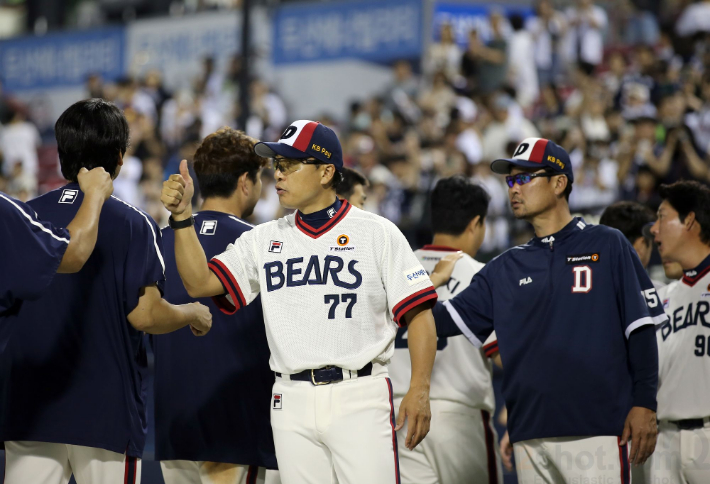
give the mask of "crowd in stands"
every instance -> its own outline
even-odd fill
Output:
[[[607,3],[605,9],[590,0],[567,1],[562,11],[550,0],[536,1],[533,16],[490,11],[487,28],[462,32],[454,25],[442,22],[420,62],[404,59],[393,64],[392,82],[378,96],[350,101],[348,119],[334,119],[325,112],[318,120],[339,132],[347,164],[363,173],[370,183],[366,208],[395,221],[416,247],[428,238],[427,194],[438,178],[463,172],[484,186],[492,197],[487,235],[482,251],[492,255],[530,236],[525,225],[511,219],[504,180],[490,172],[489,162],[507,156],[524,137],[544,137],[554,141],[569,151],[576,174],[570,201],[572,211],[595,216],[616,200],[637,200],[656,210],[660,184],[688,178],[710,184],[710,53],[710,1],[668,3],[672,6],[660,9],[657,1],[629,0]],[[148,211],[161,224],[167,217],[159,201],[161,181],[176,170],[181,158],[191,158],[202,138],[224,125],[236,126],[258,139],[275,140],[297,113],[290,113],[284,100],[260,79],[253,79],[249,87],[250,115],[245,126],[237,126],[241,57],[235,56],[220,69],[212,59],[205,59],[201,73],[189,90],[168,93],[157,70],[138,79],[128,78],[109,83],[94,75],[87,80],[86,95],[111,100],[124,110],[131,129],[131,144],[116,184],[116,195]],[[0,189],[24,200],[56,185],[56,173],[42,171],[41,156],[51,156],[52,124],[43,105],[21,105],[0,89],[0,150],[2,157]],[[267,171],[262,199],[253,217],[257,224],[282,214],[271,177]],[[623,30],[610,33],[610,16],[624,16]]]

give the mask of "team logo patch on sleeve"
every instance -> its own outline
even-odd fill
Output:
[[[272,404],[272,408],[275,410],[282,410],[282,394],[273,394]]]
[[[566,264],[595,263],[599,262],[600,258],[599,253],[588,253],[590,254],[572,255],[566,256]]]
[[[204,220],[201,227],[200,232],[201,235],[213,235],[215,234],[218,221],[214,220]]]
[[[418,283],[424,280],[429,280],[429,276],[425,269],[421,266],[417,266],[407,270],[403,272],[405,279],[410,286]]]
[[[275,253],[281,253],[283,245],[283,242],[271,240],[269,246],[268,252]]]
[[[78,190],[72,189],[64,189],[61,195],[58,203],[67,204],[73,204],[76,199],[78,194]]]

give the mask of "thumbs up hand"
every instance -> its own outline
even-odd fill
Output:
[[[193,181],[189,173],[186,160],[182,160],[180,164],[180,174],[174,174],[170,176],[168,180],[164,181],[161,196],[161,201],[167,210],[168,210],[175,216],[180,215],[187,211],[187,219],[192,213],[191,201],[194,194],[194,186]],[[178,220],[184,218],[175,218]],[[190,210],[187,210],[189,206]]]

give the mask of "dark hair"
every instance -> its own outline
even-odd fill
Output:
[[[563,197],[564,196],[566,201],[569,202],[569,198],[573,188],[573,184],[569,177],[569,176],[564,175],[567,179],[567,184],[563,193]],[[562,174],[551,169],[545,168],[544,171],[549,174],[554,175],[559,175]]]
[[[519,13],[514,13],[509,16],[509,21],[513,30],[515,31],[519,31],[523,29],[524,27],[524,20],[523,16]]]
[[[97,167],[102,167],[111,175],[115,174],[120,158],[124,155],[129,141],[129,131],[128,124],[123,114],[114,104],[97,98],[93,98],[77,102],[64,111],[55,124],[55,135],[57,142],[62,174],[69,181],[76,182],[79,171],[84,167],[90,170]]]
[[[699,223],[701,229],[700,238],[703,243],[710,245],[710,188],[696,181],[679,181],[669,185],[664,184],[660,186],[659,193],[662,199],[666,201],[678,212],[680,221],[683,222],[689,213],[694,212],[696,221]]]
[[[341,180],[338,186],[338,194],[347,199],[352,195],[356,185],[361,185],[365,187],[369,185],[367,178],[357,171],[347,167],[343,167],[341,174],[342,175]]]
[[[631,201],[620,201],[607,207],[602,214],[599,223],[619,230],[633,244],[638,238],[643,237],[643,226],[655,221],[655,216],[652,210],[646,206],[640,203]]]
[[[481,221],[486,218],[490,197],[483,187],[473,183],[462,175],[457,175],[439,180],[431,194],[431,208],[432,228],[434,233],[454,235],[459,235],[464,232],[469,223],[477,216],[481,216]]]
[[[205,138],[195,153],[194,160],[194,168],[203,198],[216,197],[230,197],[237,188],[239,178],[246,172],[249,179],[256,183],[259,170],[267,164],[268,160],[257,155],[254,151],[254,146],[258,141],[242,132],[229,127],[223,127]]]

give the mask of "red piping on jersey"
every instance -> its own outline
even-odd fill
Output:
[[[258,467],[256,466],[249,466],[246,480],[246,484],[256,484],[256,482],[258,471]]]
[[[691,287],[693,286],[710,271],[710,266],[709,266],[695,276],[691,278],[684,275],[682,279],[683,283]]]
[[[242,307],[246,306],[244,298],[239,286],[231,273],[222,262],[216,259],[212,259],[208,264],[209,269],[217,276],[222,284],[234,301],[234,307],[222,296],[211,298],[222,312],[229,315],[233,314]]]
[[[492,431],[490,427],[490,416],[489,412],[485,410],[481,410],[482,419],[484,428],[487,456],[488,478],[489,484],[497,484],[498,481],[497,474],[496,455],[494,449],[494,440]]]
[[[432,301],[432,305],[435,303],[438,297],[436,292],[432,285],[409,296],[396,305],[393,310],[394,321],[400,326],[404,326],[400,322],[401,318],[409,311],[413,308],[428,301]]]
[[[630,484],[631,480],[630,473],[630,465],[628,459],[628,443],[623,445],[623,447],[620,443],[622,438],[618,437],[617,438],[619,448],[620,468],[620,474],[621,484]]]
[[[295,221],[297,228],[310,237],[316,239],[328,231],[343,219],[346,214],[350,210],[351,206],[347,200],[343,200],[341,207],[331,220],[318,229],[314,228],[303,221],[300,216],[300,212],[296,212]]]
[[[393,391],[391,381],[389,378],[386,378],[389,393],[390,413],[390,422],[392,430],[393,449],[394,453],[395,467],[395,479],[396,484],[401,484],[400,477],[398,454],[398,447],[396,434],[395,427],[396,427],[394,406],[393,401]]]
[[[423,246],[421,250],[439,251],[452,252],[460,252],[460,249],[457,249],[452,247],[440,245],[433,245],[429,244],[424,246]]]
[[[319,123],[315,122],[310,122],[303,126],[299,135],[295,141],[292,146],[296,149],[300,151],[305,152],[308,148],[308,146],[312,138],[314,132],[316,128]]]
[[[483,347],[484,352],[487,357],[490,357],[494,354],[499,351],[498,344],[497,340],[493,342],[488,344]]]

